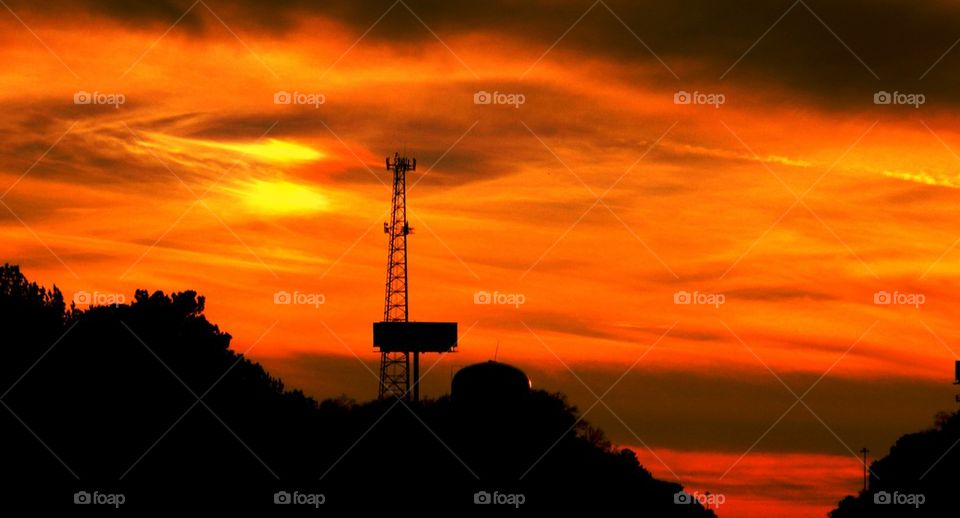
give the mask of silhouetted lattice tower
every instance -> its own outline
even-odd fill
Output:
[[[392,205],[390,221],[384,224],[384,231],[388,236],[388,257],[383,321],[373,324],[373,345],[379,348],[381,353],[379,388],[379,398],[392,397],[409,398],[411,393],[414,400],[419,400],[419,356],[421,352],[451,352],[457,345],[457,324],[437,322],[408,322],[407,236],[412,231],[406,218],[406,201],[405,182],[406,172],[416,170],[416,160],[401,156],[396,152],[393,159],[386,158],[386,169],[393,172]],[[413,382],[411,386],[411,358],[413,370]]]
[[[389,157],[385,160],[387,169],[393,172],[392,205],[390,223],[384,223],[384,232],[389,235],[386,285],[385,294],[384,322],[408,322],[407,251],[407,235],[411,232],[406,216],[406,203],[405,178],[407,170],[416,170],[416,159],[401,157],[396,153],[392,162]],[[389,395],[405,397],[410,387],[410,356],[408,350],[399,352],[381,352],[380,379],[379,398]]]

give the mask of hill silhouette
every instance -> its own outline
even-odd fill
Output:
[[[29,282],[15,265],[0,267],[0,454],[3,476],[0,492],[4,505],[23,503],[33,510],[51,508],[113,512],[112,506],[75,506],[75,493],[125,496],[119,510],[262,510],[272,514],[316,512],[310,505],[274,505],[278,491],[288,496],[323,494],[323,511],[338,508],[352,512],[389,508],[426,513],[462,509],[499,512],[515,508],[505,505],[474,506],[476,492],[525,495],[520,511],[586,509],[627,511],[636,516],[714,517],[698,504],[675,505],[674,496],[682,487],[653,478],[631,451],[614,449],[600,431],[581,421],[562,395],[536,390],[510,401],[444,397],[415,404],[395,400],[358,403],[344,398],[317,402],[269,375],[260,365],[229,349],[231,337],[204,317],[204,298],[191,291],[169,294],[137,290],[131,303],[80,310],[66,304],[60,291]]]
[[[869,490],[854,496],[849,496],[840,501],[838,507],[829,514],[830,518],[897,517],[907,516],[928,517],[957,516],[957,496],[960,489],[960,449],[956,448],[960,440],[960,412],[949,414],[943,413],[938,415],[933,428],[901,436],[891,448],[887,456],[875,461],[870,465]]]

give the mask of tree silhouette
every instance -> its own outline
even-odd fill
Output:
[[[956,496],[960,487],[960,478],[956,477],[960,469],[960,454],[955,447],[960,443],[960,413],[955,412],[951,414],[943,413],[937,415],[933,429],[901,436],[891,448],[887,456],[872,463],[870,467],[869,490],[854,496],[846,496],[830,514],[831,518],[889,517],[911,516],[928,517],[956,516]]]
[[[229,349],[231,337],[204,317],[204,298],[191,291],[170,294],[138,290],[130,304],[68,309],[58,288],[48,290],[28,281],[15,265],[0,267],[0,392],[0,456],[4,478],[0,493],[5,502],[27,500],[32,506],[77,509],[72,499],[76,490],[124,493],[123,509],[264,510],[273,513],[303,510],[300,506],[276,506],[275,491],[324,493],[326,507],[353,511],[386,508],[424,511],[474,507],[474,492],[524,493],[523,509],[560,509],[629,510],[639,516],[715,516],[698,505],[673,503],[681,485],[655,480],[630,451],[613,448],[600,431],[583,422],[562,395],[536,391],[508,401],[440,398],[413,404],[395,400],[358,403],[344,398],[317,402],[269,375],[260,365]]]

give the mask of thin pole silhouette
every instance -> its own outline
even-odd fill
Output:
[[[867,455],[870,450],[865,447],[860,450],[863,455],[863,491],[866,492],[868,488],[868,478]]]

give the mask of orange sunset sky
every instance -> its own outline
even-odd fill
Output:
[[[314,397],[374,398],[378,386],[370,323],[382,317],[390,186],[383,158],[400,149],[419,160],[408,181],[411,319],[460,322],[459,352],[424,359],[426,397],[440,397],[457,367],[494,357],[526,369],[536,387],[563,393],[616,444],[633,448],[655,476],[727,496],[719,516],[821,516],[861,483],[860,447],[882,455],[899,435],[930,425],[935,412],[952,408],[951,375],[958,337],[960,157],[958,5],[947,2],[837,1],[529,2],[497,1],[469,6],[440,1],[284,2],[165,1],[136,4],[102,1],[28,3],[3,0],[0,4],[0,261],[20,264],[28,277],[86,303],[131,299],[134,289],[195,290],[206,296],[208,318],[233,336],[233,348]],[[273,303],[280,290],[320,300],[322,305]],[[476,304],[477,293],[488,292],[523,304]],[[275,104],[277,92],[289,92],[317,104]],[[676,103],[678,91],[723,104]],[[523,104],[477,103],[485,91]],[[723,304],[675,304],[682,294]],[[95,102],[75,104],[86,91]]]

